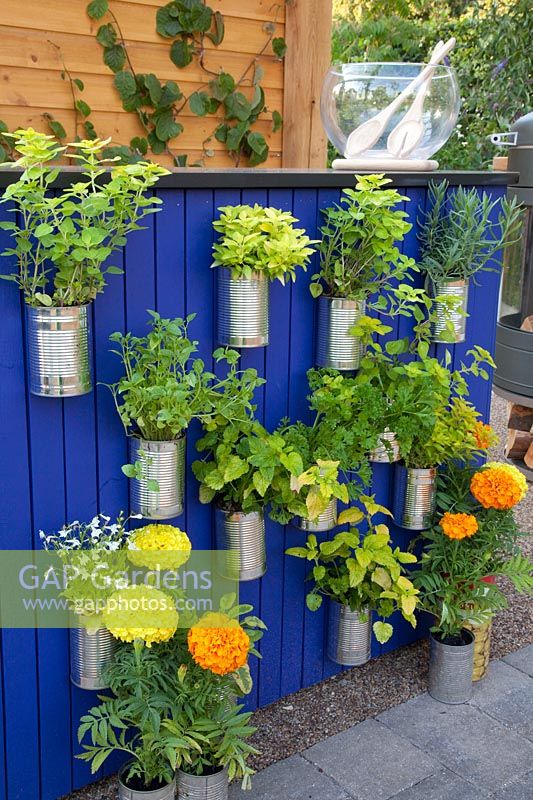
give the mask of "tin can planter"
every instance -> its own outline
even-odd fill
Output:
[[[398,526],[411,530],[423,530],[430,527],[436,507],[436,486],[437,468],[421,469],[409,468],[402,464],[397,464],[394,485],[392,510],[394,521]]]
[[[314,533],[325,532],[334,529],[337,523],[337,499],[333,498],[330,502],[325,510],[316,518],[312,520],[305,517],[294,517],[292,523],[297,528],[309,533]]]
[[[475,625],[465,624],[465,629],[471,632],[474,637],[474,646],[473,665],[472,680],[475,682],[483,679],[487,673],[490,656],[490,650],[492,622],[488,622],[482,625]]]
[[[457,308],[452,311],[448,310],[443,302],[436,302],[434,310],[437,319],[432,325],[432,338],[435,342],[458,343],[464,342],[466,337],[466,316],[468,304],[469,282],[465,280],[457,280],[453,281],[444,281],[432,284],[431,291],[433,297],[442,296],[454,297],[459,301]],[[450,321],[453,326],[453,336],[447,330],[447,325]]]
[[[335,601],[330,598],[328,609],[327,654],[329,659],[338,664],[345,666],[355,666],[362,665],[370,660],[371,650],[371,613],[366,611],[366,621],[361,621],[361,613],[357,611],[351,611],[348,606]]]
[[[167,519],[177,517],[183,512],[184,504],[185,460],[186,438],[184,435],[173,441],[162,442],[145,440],[133,435],[130,440],[130,463],[140,462],[142,470],[143,479],[132,478],[130,485],[130,501],[132,513],[140,513],[143,517],[151,519]],[[147,483],[151,480],[157,481],[159,491],[152,490]]]
[[[29,364],[29,387],[32,394],[45,397],[69,397],[83,395],[92,390],[90,361],[91,345],[91,305],[67,307],[33,307],[26,305],[26,335]]]
[[[219,552],[218,565],[219,572],[225,577],[241,581],[248,581],[257,579],[264,575],[266,571],[265,527],[263,511],[247,513],[226,511],[218,506],[215,510],[215,521],[216,547]]]
[[[470,699],[472,692],[472,680],[474,649],[474,636],[469,630],[463,630],[464,644],[445,644],[438,640],[434,635],[430,633],[430,652],[428,692],[432,697],[440,702],[448,704],[461,704],[466,702]]]
[[[178,800],[228,800],[228,791],[229,783],[227,769],[222,769],[211,774],[202,776],[192,775],[179,769],[177,775],[178,781]]]
[[[119,771],[118,776],[118,783],[119,787],[118,794],[118,800],[175,800],[176,792],[176,779],[174,778],[171,783],[156,789],[148,790],[137,788],[131,788],[127,785],[125,776],[130,764],[126,763]]]
[[[251,278],[232,278],[230,269],[223,267],[217,268],[218,278],[217,319],[217,338],[219,343],[233,347],[242,348],[262,347],[268,345],[269,337],[269,281],[263,272],[253,272]]]
[[[397,440],[396,433],[386,428],[380,436],[379,438],[381,443],[370,453],[369,460],[375,463],[393,463],[400,460],[400,448]]]
[[[350,330],[365,313],[365,302],[333,297],[319,296],[318,303],[316,363],[319,367],[332,368],[341,371],[353,371],[359,368],[361,358],[364,352],[364,347],[360,339],[350,334]]]
[[[88,690],[101,690],[108,687],[102,676],[103,672],[110,662],[118,646],[118,642],[105,627],[90,630],[83,626],[70,629],[70,680],[77,687]]]

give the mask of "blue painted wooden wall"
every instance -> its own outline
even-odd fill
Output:
[[[61,401],[28,394],[23,335],[23,305],[14,285],[0,281],[1,504],[0,549],[40,547],[36,535],[40,528],[51,531],[72,519],[89,519],[98,511],[114,516],[128,505],[128,485],[119,467],[127,461],[125,436],[108,390],[99,384],[91,395]],[[222,204],[260,202],[293,211],[312,238],[316,238],[321,210],[339,199],[340,188],[321,188],[319,175],[315,188],[159,189],[164,209],[149,220],[146,229],[131,236],[124,255],[125,276],[111,276],[108,288],[94,303],[94,382],[107,383],[120,377],[119,358],[109,353],[108,334],[117,330],[145,333],[148,307],[168,317],[197,313],[189,333],[200,341],[200,354],[209,366],[214,346],[214,271],[209,268],[213,235],[211,222]],[[0,800],[52,800],[91,780],[88,768],[73,757],[78,751],[75,733],[80,714],[97,698],[69,684],[68,633],[61,630],[4,630],[0,632]],[[299,559],[284,557],[284,548],[301,543],[303,533],[267,522],[268,572],[262,580],[242,585],[241,599],[252,604],[270,629],[261,643],[262,660],[253,666],[254,687],[249,707],[271,703],[280,697],[328,677],[340,669],[324,656],[324,613],[305,610],[304,565]],[[271,286],[271,342],[268,348],[243,351],[242,367],[255,367],[267,380],[258,397],[258,416],[270,428],[283,417],[308,420],[306,371],[313,365],[314,307],[308,286],[313,267],[292,286]],[[455,348],[454,363],[458,364],[471,344],[479,344],[493,351],[499,275],[485,272],[481,286],[471,288],[467,343]],[[176,522],[187,530],[196,548],[210,548],[213,540],[212,509],[197,502],[197,486],[189,468],[185,514]],[[426,199],[425,187],[402,189],[409,199],[404,205],[415,226],[403,244],[404,253],[417,257],[416,218]],[[391,498],[391,467],[376,464],[373,490],[386,506]],[[392,639],[382,650],[393,650],[421,635],[399,619]],[[470,396],[487,419],[490,405],[490,385],[477,381]],[[194,442],[200,432],[194,424],[188,438],[188,466],[195,457]],[[394,336],[408,332],[409,320],[394,321]],[[405,547],[410,534],[394,528],[394,540]],[[506,191],[501,185],[487,189],[496,197]],[[6,244],[6,233],[0,232],[1,250]],[[0,219],[9,218],[2,205]]]

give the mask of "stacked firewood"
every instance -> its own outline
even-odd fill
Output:
[[[505,450],[506,457],[515,461],[523,461],[529,469],[533,469],[533,405],[532,407],[509,403],[508,435]]]

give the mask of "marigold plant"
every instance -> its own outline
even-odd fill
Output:
[[[515,466],[498,462],[488,462],[483,468],[474,473],[471,480],[470,489],[473,496],[484,508],[491,508],[501,510],[511,509],[524,498],[528,490],[526,479]]]
[[[442,530],[447,537],[451,539],[462,539],[472,537],[478,530],[478,523],[475,516],[467,513],[456,513],[446,512],[441,519],[439,524]]]
[[[191,553],[191,543],[186,533],[176,527],[165,524],[150,524],[132,532],[128,544],[128,556],[131,562],[138,566],[144,566],[150,569],[177,569],[187,562]]]
[[[237,620],[219,612],[209,612],[203,615],[200,619],[188,632],[188,649],[194,661],[201,667],[219,675],[225,675],[235,671],[246,664],[250,647],[250,639]]]
[[[151,586],[143,585],[137,586],[129,586],[113,593],[108,600],[103,612],[103,620],[106,627],[114,637],[125,642],[133,642],[140,639],[148,648],[154,643],[167,641],[175,634],[178,624],[178,613],[171,597],[163,592]]]

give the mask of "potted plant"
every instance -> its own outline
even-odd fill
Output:
[[[147,192],[167,170],[153,163],[141,162],[113,167],[107,177],[109,160],[103,159],[102,154],[108,142],[97,139],[80,141],[64,147],[57,144],[55,138],[29,129],[15,131],[15,148],[21,156],[10,165],[23,171],[19,178],[5,189],[0,202],[11,203],[19,213],[20,222],[10,221],[0,223],[13,236],[13,246],[4,251],[4,255],[15,258],[18,271],[0,277],[15,282],[24,293],[30,390],[35,395],[63,397],[85,394],[91,390],[91,303],[106,286],[106,275],[123,272],[117,266],[104,264],[112,254],[124,246],[127,234],[139,228],[139,221],[145,216],[156,212],[161,201]],[[59,171],[51,163],[64,155],[74,160],[84,178],[51,195],[51,190]]]
[[[319,245],[320,259],[320,271],[313,276],[310,288],[313,297],[318,298],[317,365],[345,371],[356,370],[363,352],[363,343],[349,332],[369,307],[383,311],[388,304],[385,294],[370,303],[370,297],[385,292],[393,296],[396,282],[404,281],[410,268],[414,267],[414,261],[401,253],[394,242],[401,242],[412,226],[406,219],[407,213],[395,206],[408,199],[393,189],[382,189],[390,181],[381,174],[356,176],[356,189],[344,189],[341,203],[324,210],[325,224],[321,229],[322,239]]]
[[[208,417],[216,405],[218,413],[232,414],[236,394],[247,404],[256,384],[254,370],[238,373],[235,366],[239,355],[234,351],[218,350],[213,354],[215,361],[229,363],[229,372],[225,379],[220,379],[205,370],[203,360],[193,357],[198,343],[187,338],[188,325],[194,317],[166,319],[153,311],[147,311],[151,318],[148,335],[141,337],[116,332],[109,338],[120,348],[113,351],[122,359],[124,374],[118,382],[109,386],[129,440],[131,463],[123,467],[124,472],[131,480],[130,499],[132,508],[146,518],[167,519],[180,515],[183,511],[185,471],[186,431],[191,419]]]
[[[219,343],[240,348],[260,347],[268,344],[269,321],[269,283],[277,278],[283,285],[288,280],[295,280],[297,266],[305,269],[314,250],[310,246],[313,242],[305,234],[305,230],[293,227],[298,220],[288,212],[256,204],[252,206],[244,205],[226,206],[219,209],[221,215],[213,224],[214,229],[222,235],[213,246],[213,267],[218,267],[217,334]]]
[[[478,574],[483,582],[494,584],[496,578],[505,577],[511,581],[518,592],[531,592],[533,587],[532,562],[521,552],[520,539],[528,534],[520,530],[514,516],[514,506],[521,502],[527,492],[527,481],[516,467],[498,462],[489,462],[482,467],[456,464],[450,464],[440,477],[437,498],[438,512],[442,517],[441,528],[451,535],[460,536],[463,530],[456,522],[467,518],[475,520],[476,531],[465,544],[464,557],[469,559],[471,574]],[[490,638],[492,619],[497,609],[488,609],[486,621],[481,623],[465,623],[465,627],[474,634],[474,664],[472,677],[474,681],[482,679],[486,675],[490,654]],[[489,427],[479,422],[477,435],[486,443],[492,443],[494,436]]]
[[[420,267],[426,274],[429,291],[435,300],[436,320],[433,326],[433,340],[457,343],[465,341],[469,283],[472,278],[475,282],[478,272],[501,269],[504,250],[518,240],[521,221],[521,208],[514,197],[510,202],[506,198],[493,200],[485,193],[481,194],[474,188],[466,189],[460,185],[454,192],[448,192],[448,181],[430,182],[428,189],[428,208],[422,218],[419,236],[421,244]],[[497,219],[494,211],[499,208]]]
[[[363,535],[356,527],[338,533],[330,540],[318,543],[315,535],[309,536],[305,547],[288,548],[287,554],[308,560],[314,565],[309,577],[315,583],[306,598],[307,607],[312,611],[319,609],[325,596],[329,599],[327,656],[336,663],[351,666],[365,664],[371,657],[371,629],[381,644],[389,640],[393,632],[392,624],[385,622],[397,609],[414,628],[418,591],[403,573],[403,564],[416,562],[416,556],[392,548],[388,527],[373,518],[378,514],[391,514],[388,510],[375,502],[373,497],[361,496],[364,512],[352,507],[339,516],[339,525],[346,522],[356,525],[364,521],[369,531]],[[371,617],[373,613],[382,618],[371,625]]]
[[[66,525],[57,532],[50,534],[38,532],[43,546],[46,550],[57,552],[67,579],[60,594],[67,601],[72,613],[72,625],[69,630],[70,642],[70,675],[72,683],[80,688],[92,690],[106,689],[105,670],[112,658],[118,642],[105,626],[101,613],[107,597],[111,594],[114,588],[114,577],[120,566],[117,553],[125,546],[129,536],[125,528],[127,520],[121,513],[114,524],[110,522],[110,517],[100,514],[87,523],[76,521]],[[97,569],[99,578],[97,582],[92,578]],[[112,553],[113,563],[108,565],[107,559]]]
[[[205,436],[197,442],[198,452],[207,454],[203,459],[193,462],[192,469],[200,484],[200,502],[205,503],[215,502],[215,523],[216,545],[220,553],[219,568],[223,574],[240,581],[254,580],[266,573],[266,558],[264,510],[270,499],[274,478],[288,457],[284,441],[279,435],[269,434],[259,422],[251,417],[240,423],[233,422],[229,424],[222,416],[216,417],[208,424]]]

